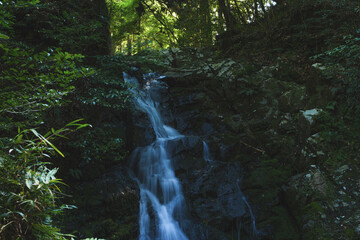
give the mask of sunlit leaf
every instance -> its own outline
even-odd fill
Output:
[[[65,157],[54,145],[41,135],[34,129],[30,129],[30,131],[34,133],[34,135],[38,137],[38,138],[42,140],[48,144],[57,152],[63,157]]]
[[[31,180],[27,178],[25,181],[26,185],[30,190],[32,186],[32,180]]]
[[[0,34],[0,39],[6,39],[6,40],[10,38],[6,35],[1,33]]]

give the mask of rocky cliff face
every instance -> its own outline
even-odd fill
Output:
[[[318,133],[318,119],[328,95],[322,87],[322,83],[314,68],[305,79],[295,70],[290,69],[286,60],[279,59],[277,63],[259,68],[237,62],[230,59],[214,59],[210,52],[198,52],[194,50],[174,51],[171,55],[172,66],[178,65],[163,74],[167,77],[159,85],[158,97],[163,114],[167,116],[167,123],[188,137],[175,149],[173,154],[176,173],[182,183],[191,221],[193,239],[231,239],[239,234],[246,239],[254,238],[261,239],[355,239],[358,234],[358,214],[356,206],[356,198],[359,186],[350,182],[356,179],[353,174],[356,170],[347,164],[332,172],[323,167],[322,163],[327,156],[326,151],[328,147]],[[246,197],[255,215],[257,229],[255,237],[251,230],[251,215],[241,197]],[[213,161],[207,163],[202,156],[202,140],[208,143]],[[146,125],[146,120],[134,135],[141,134]]]
[[[314,67],[305,73],[300,73],[284,58],[270,65],[259,67],[242,61],[215,57],[211,51],[183,50],[172,49],[172,53],[164,53],[169,59],[167,72],[161,73],[166,77],[155,83],[151,96],[159,103],[159,108],[166,124],[177,129],[186,138],[169,141],[176,176],[180,179],[186,200],[187,216],[183,227],[190,239],[233,239],[239,236],[244,239],[357,239],[359,235],[359,214],[356,200],[360,192],[357,164],[339,162],[340,166],[330,168],[327,164],[332,146],[324,138],[321,132],[326,104],[331,95]],[[137,186],[127,173],[125,160],[115,161],[119,152],[110,146],[105,148],[107,154],[97,155],[106,168],[93,164],[87,167],[88,182],[78,186],[78,195],[87,196],[79,202],[87,209],[74,222],[73,226],[86,236],[105,237],[109,239],[138,239],[138,228],[139,196]],[[153,142],[155,135],[145,114],[138,110],[121,114],[105,108],[96,108],[96,113],[89,108],[89,114],[105,132],[95,134],[94,138],[104,140],[104,147],[108,144],[107,137],[126,139],[125,144],[130,152],[135,146],[145,146]],[[209,146],[211,161],[205,161],[203,141]],[[256,232],[251,224],[255,216]]]

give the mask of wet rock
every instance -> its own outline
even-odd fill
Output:
[[[189,174],[182,174],[179,176],[184,184],[184,193],[186,198],[189,199],[189,209],[192,215],[201,222],[206,221],[208,225],[222,231],[229,231],[235,218],[248,216],[248,211],[246,205],[243,200],[244,196],[240,189],[241,180],[242,176],[242,172],[239,166],[215,162],[208,162],[206,166],[198,170],[189,171]]]
[[[279,124],[278,125],[279,132],[283,134],[290,134],[295,132],[296,130],[296,125],[294,119],[294,117],[289,113],[285,113],[285,114],[281,116],[281,119]]]
[[[279,80],[274,78],[266,78],[261,86],[262,91],[264,92],[266,97],[272,98],[278,98],[285,92],[289,90],[288,85],[288,83]]]
[[[196,221],[187,220],[184,225],[184,232],[186,232],[189,239],[206,240],[227,240],[228,238],[225,233],[222,232],[214,228],[207,224],[207,222],[200,223]]]
[[[201,100],[205,96],[204,93],[191,93],[193,94],[184,95],[177,98],[176,99],[177,102],[176,103],[177,106],[182,107],[185,105],[190,105],[198,103],[200,99]]]
[[[321,111],[320,109],[309,109],[311,110],[300,111],[305,119],[309,122],[309,123],[311,126],[314,122],[314,117],[318,115]]]
[[[342,166],[338,169],[336,171],[337,173],[341,173],[341,174],[347,171],[347,170],[351,170],[350,169],[349,165],[344,165]]]
[[[306,88],[302,86],[296,86],[292,89],[282,94],[279,99],[279,110],[285,112],[295,112],[299,109],[301,109],[305,106],[306,92]]]
[[[187,112],[178,113],[176,116],[176,127],[180,132],[189,134],[192,133],[196,132],[196,129],[194,129],[194,124],[199,123],[195,121],[198,120],[200,120],[200,112],[197,110],[196,110],[185,111]]]
[[[243,122],[242,118],[240,114],[236,114],[231,116],[226,119],[225,120],[224,124],[226,124],[229,129],[233,132],[240,132],[243,128]]]
[[[358,225],[355,230],[355,232],[359,237],[360,235],[360,225]]]
[[[202,141],[199,137],[193,136],[185,136],[181,138],[168,141],[167,146],[169,150],[168,155],[172,159],[174,170],[178,173],[183,171],[187,171],[193,169],[199,169],[205,166],[206,162],[203,158],[203,145]]]
[[[149,89],[149,93],[151,98],[152,99],[156,102],[160,103],[168,101],[170,97],[168,93],[168,86],[165,82],[157,80],[148,79],[148,81],[145,85],[144,87]]]
[[[138,110],[135,110],[132,115],[132,126],[133,124],[132,135],[133,145],[136,146],[146,146],[153,142],[155,138],[156,138],[155,133],[151,127],[150,128],[151,124],[150,121],[147,117],[146,114]]]
[[[222,193],[224,192],[220,189],[218,193],[218,203],[221,207],[222,211],[222,216],[224,216],[230,218],[236,218],[241,217],[245,215],[247,210],[245,205],[243,201],[244,197],[243,193],[242,192],[238,190],[238,191],[232,189],[228,192]],[[229,187],[227,188],[232,187],[228,185],[224,188]]]
[[[316,126],[316,123],[313,118],[321,112],[321,109],[312,109],[310,110],[300,111],[300,113],[298,123],[299,136],[300,142],[304,142],[313,134],[315,134],[313,130],[314,130]]]

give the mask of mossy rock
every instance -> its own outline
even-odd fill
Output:
[[[260,229],[265,228],[270,225],[273,230],[273,238],[271,239],[278,240],[297,240],[301,239],[300,236],[299,231],[295,222],[289,214],[286,208],[282,206],[275,206],[268,214],[267,218],[264,222],[259,222],[257,227]]]
[[[305,103],[306,97],[306,88],[303,86],[295,86],[294,88],[282,94],[279,99],[279,110],[285,112],[298,112],[298,110],[303,109],[306,105],[306,101]]]
[[[274,187],[280,187],[289,177],[291,173],[289,168],[281,166],[280,162],[276,159],[263,159],[258,167],[251,172],[246,180],[245,185],[250,187],[259,187],[263,188]]]

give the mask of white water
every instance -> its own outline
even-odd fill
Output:
[[[251,207],[247,201],[245,196],[243,196],[242,199],[248,208],[251,218],[252,222],[252,235],[255,236],[257,235],[257,233],[255,221],[255,217],[252,211]]]
[[[207,162],[213,161],[211,159],[209,148],[205,141],[203,141],[203,159]]]
[[[139,84],[136,79],[124,73],[124,78],[126,82],[133,84],[138,87],[132,90],[136,97],[136,103],[137,107],[147,114],[156,135],[156,139],[153,143],[146,147],[135,150],[133,154],[133,165],[135,166],[134,173],[139,185],[140,191],[140,216],[139,218],[140,232],[139,240],[188,240],[187,236],[185,235],[180,226],[183,211],[184,199],[179,181],[176,177],[171,163],[171,159],[168,158],[167,151],[167,143],[171,140],[183,137],[178,131],[164,124],[155,103],[150,97],[147,90],[151,88],[151,82],[147,82],[145,86],[145,90],[139,90]]]

